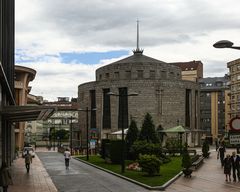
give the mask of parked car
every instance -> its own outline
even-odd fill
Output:
[[[33,147],[24,147],[23,151],[22,152],[22,157],[24,158],[27,153],[28,150],[29,152],[33,158],[35,157],[35,153]]]

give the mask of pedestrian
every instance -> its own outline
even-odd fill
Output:
[[[219,148],[218,149],[217,159],[221,158],[220,159],[222,168],[224,165],[224,160],[226,149],[225,151],[225,146],[221,143]]]
[[[6,163],[6,162],[3,161],[2,164],[2,166],[0,170],[0,186],[2,186],[3,192],[7,192],[8,188],[8,185],[12,185],[13,183],[10,171]]]
[[[219,140],[217,136],[215,139],[216,152],[218,150],[219,146]]]
[[[235,151],[233,152],[232,153],[231,159],[232,165],[232,169],[233,181],[236,182],[236,174],[237,172],[238,181],[240,181],[240,158],[238,154],[237,156]]]
[[[226,177],[226,181],[229,182],[227,181],[231,181],[231,166],[232,168],[231,156],[228,154],[227,154],[225,159],[224,160],[224,173]]]
[[[30,167],[31,162],[32,164],[32,156],[29,152],[29,150],[27,150],[27,152],[24,158],[25,158],[25,166],[27,170],[27,173],[29,173]]]
[[[64,153],[65,161],[65,162],[66,169],[69,169],[69,162],[71,158],[71,154],[68,148],[67,147]]]

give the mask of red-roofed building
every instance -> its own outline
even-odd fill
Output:
[[[168,64],[172,64],[181,68],[182,72],[182,78],[183,80],[187,80],[191,81],[198,82],[198,79],[203,78],[203,65],[201,61],[197,61],[193,60],[195,61],[184,62],[180,62],[170,63]]]

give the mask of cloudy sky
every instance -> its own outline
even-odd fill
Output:
[[[77,88],[79,84],[95,80],[95,70],[99,67],[128,56],[132,55],[132,51],[136,46],[136,20],[140,19],[140,48],[144,49],[145,55],[167,62],[180,62],[196,60],[201,60],[204,65],[204,77],[222,76],[228,72],[226,62],[239,58],[240,51],[232,49],[215,49],[212,45],[217,41],[224,39],[230,40],[240,46],[240,0],[217,0],[213,1],[205,0],[84,0],[16,0],[16,64],[36,69],[37,73],[35,80],[31,83],[33,95],[41,95],[46,99],[55,101],[58,96],[77,97]]]

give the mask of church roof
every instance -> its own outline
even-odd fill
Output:
[[[129,63],[127,64],[134,63],[150,63],[167,64],[167,63],[153,58],[143,55],[142,52],[134,52],[134,54],[133,55],[123,59],[115,62],[110,64],[120,64]]]

